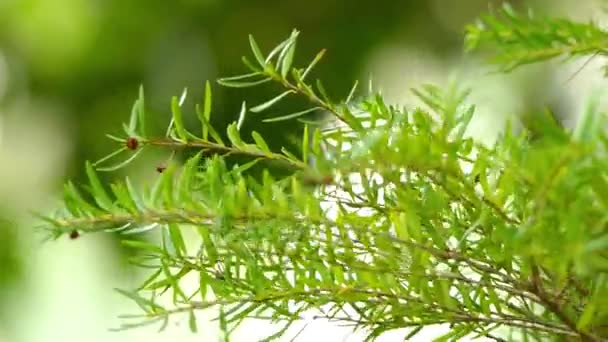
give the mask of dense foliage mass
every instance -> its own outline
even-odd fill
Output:
[[[608,144],[603,118],[593,101],[572,132],[549,120],[542,121],[541,134],[530,140],[528,131],[517,132],[510,123],[492,146],[481,145],[466,133],[476,109],[467,100],[467,91],[455,86],[442,89],[429,84],[413,91],[425,105],[418,108],[399,108],[385,104],[382,95],[371,89],[358,93],[356,85],[341,101],[330,100],[320,81],[310,82],[311,72],[323,55],[323,50],[303,69],[292,66],[298,31],[265,55],[250,36],[253,60],[243,59],[251,73],[218,80],[223,87],[249,87],[276,82],[283,90],[276,97],[249,109],[244,102],[239,120],[228,126],[225,135],[210,124],[212,94],[210,83],[205,88],[205,102],[195,110],[202,127],[198,133],[187,130],[182,112],[183,96],[172,98],[172,119],[165,135],[155,137],[146,131],[143,90],[134,107],[123,137],[109,136],[123,147],[97,163],[85,165],[90,182],[84,189],[66,183],[63,209],[44,218],[53,237],[104,232],[124,233],[124,244],[136,251],[133,263],[152,271],[138,289],[120,292],[134,300],[144,312],[123,327],[159,322],[164,326],[174,314],[189,313],[191,330],[197,331],[196,310],[219,308],[219,323],[226,336],[247,317],[287,323],[272,338],[287,337],[288,329],[305,312],[316,311],[316,317],[351,324],[372,339],[389,330],[407,328],[406,341],[426,326],[447,323],[452,329],[439,340],[457,340],[465,336],[504,340],[543,339],[599,341],[608,339],[608,230],[606,226],[608,203],[608,164],[605,155]],[[608,34],[592,24],[518,15],[507,7],[467,28],[467,47],[490,47],[498,51],[495,59],[505,70],[552,57],[603,54]],[[258,120],[248,113],[279,112],[281,102],[291,97],[305,98],[311,104],[296,113],[266,117],[265,121],[293,120],[304,126],[298,151],[272,151],[259,133],[241,131],[243,120]],[[126,179],[104,186],[96,173],[123,168],[145,150],[162,148],[184,155],[185,163],[173,162],[158,168],[158,180],[141,190]],[[157,231],[160,240],[144,242],[129,234]],[[270,166],[288,171],[280,175],[267,171]],[[110,160],[126,154],[124,161],[109,165]],[[163,293],[172,296],[169,305],[162,301]],[[192,290],[184,279],[197,279]]]

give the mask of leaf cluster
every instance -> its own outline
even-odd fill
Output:
[[[316,318],[340,322],[364,331],[370,341],[389,330],[407,328],[407,340],[426,326],[447,323],[452,329],[438,341],[472,338],[543,340],[548,338],[598,341],[607,338],[605,323],[608,319],[608,230],[605,223],[608,210],[607,135],[599,129],[606,119],[592,105],[574,130],[545,135],[533,144],[526,134],[515,135],[509,125],[493,146],[479,144],[466,133],[476,109],[467,100],[468,91],[453,86],[443,89],[429,84],[412,91],[425,106],[404,109],[385,104],[382,95],[372,90],[358,94],[356,84],[342,101],[331,101],[320,82],[306,81],[325,52],[319,52],[305,68],[292,66],[299,32],[295,31],[266,55],[251,36],[250,45],[254,60],[242,59],[251,72],[218,80],[223,86],[244,88],[273,81],[284,90],[275,97],[248,109],[244,103],[240,118],[226,128],[226,142],[210,123],[212,94],[207,82],[204,102],[195,109],[202,128],[198,136],[183,125],[183,96],[172,99],[172,117],[165,135],[157,138],[146,133],[143,90],[134,107],[123,137],[110,137],[123,145],[105,159],[85,165],[90,184],[80,187],[66,183],[63,209],[43,217],[53,238],[72,233],[121,232],[124,244],[139,252],[132,262],[151,272],[136,290],[119,290],[140,306],[143,314],[127,317],[123,329],[159,321],[164,328],[175,314],[188,313],[191,330],[198,331],[195,311],[219,308],[218,321],[226,338],[247,317],[285,323],[269,340],[284,337],[305,312],[316,311]],[[578,47],[599,39],[601,33],[558,21],[521,18],[506,10],[507,23],[485,16],[483,25],[469,28],[469,47],[495,39],[504,52],[500,60],[509,68],[555,55],[543,52],[550,46],[571,53],[589,51]],[[304,125],[300,151],[272,151],[259,133],[244,134],[240,129],[246,117],[278,106],[288,95],[307,98],[311,107],[265,120],[297,120]],[[126,167],[142,150],[165,147],[176,153],[187,149],[196,151],[182,166],[172,162],[149,187],[137,190],[127,178],[104,186],[96,173]],[[250,176],[251,166],[278,161],[292,172],[277,179],[265,171],[261,179]],[[145,242],[129,236],[152,230],[160,233],[160,242]],[[250,161],[229,168],[227,160],[236,154]],[[318,110],[327,118],[313,122],[303,117]],[[105,167],[111,159],[127,153],[125,160]],[[194,289],[187,288],[185,279],[196,279]]]
[[[494,50],[490,61],[498,65],[502,71],[510,71],[520,66],[543,61],[559,57],[569,60],[575,57],[586,56],[603,56],[607,54],[608,33],[593,22],[585,23],[575,22],[567,19],[537,16],[530,11],[525,15],[515,11],[506,3],[502,8],[494,13],[482,16],[475,24],[471,24],[466,27],[466,36],[465,45],[468,51],[489,48]]]

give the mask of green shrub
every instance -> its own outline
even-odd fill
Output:
[[[320,81],[310,82],[311,72],[323,55],[323,50],[303,69],[292,66],[298,35],[297,31],[266,55],[250,36],[253,59],[243,59],[251,73],[218,80],[223,87],[251,87],[274,82],[284,89],[274,98],[248,109],[244,104],[239,120],[228,126],[225,135],[210,124],[212,93],[208,82],[203,103],[195,109],[202,128],[196,134],[184,126],[182,98],[172,98],[172,119],[164,136],[153,136],[144,128],[145,112],[143,90],[121,138],[112,136],[122,147],[97,163],[87,163],[88,186],[65,185],[63,210],[45,217],[51,237],[120,231],[124,244],[136,251],[133,263],[152,272],[135,291],[119,291],[141,306],[142,314],[125,322],[125,328],[156,322],[166,325],[173,314],[190,313],[190,329],[197,331],[196,310],[219,308],[219,323],[226,336],[247,317],[259,317],[286,324],[272,338],[281,338],[305,311],[318,310],[318,317],[351,324],[372,339],[391,329],[409,328],[407,340],[428,325],[447,323],[452,329],[439,340],[457,340],[465,336],[496,339],[538,340],[545,339],[598,341],[608,339],[608,215],[608,163],[605,157],[608,137],[602,129],[605,122],[593,101],[572,132],[541,115],[536,127],[542,133],[532,140],[528,131],[515,133],[510,123],[493,146],[483,146],[465,133],[475,110],[467,101],[467,91],[455,86],[442,89],[429,84],[413,91],[426,106],[408,109],[386,105],[378,92],[358,92],[356,84],[340,101],[330,100]],[[606,54],[608,34],[592,23],[580,24],[566,20],[520,16],[507,7],[467,28],[467,49],[489,48],[495,52],[493,59],[504,71],[550,58]],[[310,104],[299,112],[269,117],[265,121],[293,120],[304,127],[298,151],[272,151],[259,133],[240,131],[243,120],[257,120],[248,114],[280,109],[281,101],[291,96],[307,99]],[[159,170],[158,180],[141,190],[126,179],[107,185],[98,180],[97,171],[113,171],[126,166],[144,150],[165,148],[184,155],[185,163],[173,162]],[[152,230],[159,232],[159,242],[144,241],[129,235]],[[194,276],[198,281],[194,291],[184,288],[182,278]],[[166,293],[171,296],[171,305],[161,305],[158,299]],[[281,176],[267,170],[270,166],[286,170]],[[124,161],[109,165],[110,160],[125,155]]]

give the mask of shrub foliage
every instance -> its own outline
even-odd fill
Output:
[[[466,133],[476,108],[467,101],[468,91],[455,86],[444,89],[428,84],[413,91],[425,106],[404,109],[384,104],[382,95],[372,90],[358,91],[356,85],[340,100],[330,100],[320,81],[311,81],[312,70],[322,58],[323,50],[304,68],[292,65],[299,32],[294,31],[290,37],[265,54],[250,35],[251,59],[242,59],[249,73],[218,80],[222,86],[245,88],[273,82],[283,90],[274,98],[249,108],[244,104],[239,119],[221,132],[211,125],[212,103],[211,84],[205,85],[204,102],[194,110],[202,128],[194,133],[184,123],[183,96],[171,99],[172,118],[165,135],[155,136],[146,131],[143,90],[120,137],[108,136],[122,146],[99,162],[85,164],[89,183],[83,186],[66,183],[62,209],[43,217],[52,238],[119,231],[125,245],[136,251],[133,263],[151,272],[137,289],[119,291],[139,305],[142,314],[125,318],[124,328],[158,322],[164,327],[175,314],[188,313],[191,330],[197,331],[196,311],[216,307],[221,328],[226,337],[247,317],[285,323],[269,340],[288,336],[290,326],[306,312],[362,330],[370,340],[389,330],[406,328],[406,341],[426,326],[446,323],[451,329],[438,340],[457,340],[466,336],[505,340],[573,340],[600,341],[608,338],[608,180],[606,155],[608,137],[602,129],[604,118],[592,102],[572,132],[552,123],[542,124],[542,137],[531,140],[527,131],[516,133],[510,123],[492,146],[482,145]],[[489,48],[500,68],[505,70],[554,57],[605,54],[608,34],[592,23],[519,15],[507,6],[467,27],[466,44],[469,49]],[[154,184],[139,189],[127,178],[103,185],[97,174],[126,167],[144,150],[164,148],[184,155],[184,163],[173,162],[161,168]],[[260,118],[267,122],[290,120],[304,127],[298,150],[272,150],[258,132],[242,132],[242,122]],[[289,97],[302,97],[310,103],[299,112],[270,116],[255,113],[280,112],[281,102]],[[132,234],[157,231],[158,240],[143,240]],[[288,171],[282,177],[267,171],[268,165],[278,165]]]

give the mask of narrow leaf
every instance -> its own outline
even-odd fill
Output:
[[[245,101],[243,101],[242,104],[238,119],[237,124],[237,130],[239,130],[239,132],[241,128],[245,118],[247,110]]]
[[[174,96],[172,99],[171,107],[176,130],[177,132],[178,137],[184,140],[187,140],[187,136],[185,127],[184,127],[181,109],[180,106],[180,102],[177,97]]]
[[[123,152],[128,149],[125,145],[124,147],[121,148],[96,161],[93,165],[95,167],[99,164],[100,164],[106,161]]]
[[[364,129],[359,119],[358,119],[352,114],[350,110],[347,106],[343,106],[343,110],[341,112],[342,115],[347,124],[354,130],[358,132],[362,132]]]
[[[256,42],[253,36],[250,33],[249,38],[249,42],[253,53],[260,66],[265,67],[267,63],[264,60],[264,59],[263,55]]]
[[[269,54],[266,59],[266,63],[270,62],[270,61],[280,50],[283,56],[285,49],[286,46],[291,43],[298,34],[298,33],[295,29],[290,36],[290,37],[283,41],[274,48]],[[281,60],[281,56],[279,56],[279,61]]]
[[[302,159],[304,163],[308,162],[309,142],[309,134],[308,125],[304,125],[303,139],[302,144]]]
[[[168,232],[172,243],[175,248],[177,256],[180,257],[187,254],[186,246],[180,229],[178,225],[171,222],[168,226]]]
[[[125,138],[120,138],[110,134],[106,134],[106,138],[107,137],[112,140],[118,142],[122,144],[124,144],[126,140]]]
[[[201,119],[202,125],[202,138],[206,141],[208,137],[208,133],[209,129],[205,122],[210,122],[210,118],[212,105],[212,96],[210,82],[206,81],[205,87],[203,112],[202,113],[203,119]],[[201,112],[197,111],[197,114]]]
[[[193,310],[190,310],[189,315],[189,326],[190,330],[192,333],[196,333],[198,332],[196,318]]]
[[[242,56],[242,60],[243,64],[253,71],[261,74],[262,72],[262,70],[251,62],[249,60],[246,56]]]
[[[227,134],[229,139],[233,146],[237,147],[242,146],[242,141],[236,125],[237,124],[233,123],[228,126],[227,130]]]
[[[251,87],[271,81],[273,79],[270,77],[266,77],[264,78],[259,80],[246,82],[238,81],[229,81],[222,79],[218,79],[217,82],[221,85],[228,87],[237,88],[242,88]]]
[[[139,210],[138,209],[130,195],[130,194],[125,184],[121,183],[114,183],[110,185],[118,204],[128,211],[132,214],[137,214]]]
[[[137,124],[138,116],[138,104],[139,100],[136,100],[132,107],[129,124],[127,129],[126,132],[129,136],[133,136],[136,135]]]
[[[137,158],[140,153],[145,149],[141,148],[136,151],[128,158],[122,162],[119,163],[111,166],[97,168],[97,171],[102,172],[108,172],[115,171],[124,167]]]
[[[144,89],[143,85],[140,85],[139,92],[139,98],[137,102],[138,107],[137,109],[138,115],[139,129],[140,135],[145,137],[146,136],[145,115],[145,104]]]
[[[332,102],[329,98],[325,89],[321,81],[322,80],[317,79],[316,81],[316,85],[319,92],[326,104],[331,104]]]
[[[251,112],[257,113],[262,111],[270,107],[275,104],[288,95],[294,93],[294,91],[292,90],[288,90],[273,98],[261,104],[250,109]]]
[[[288,157],[294,160],[298,160],[298,159],[295,155],[290,152],[285,148],[283,147],[280,151]]]
[[[138,250],[146,251],[151,252],[155,254],[163,255],[164,251],[158,245],[143,241],[137,240],[122,240],[121,239],[120,244],[126,247],[131,248]]]
[[[104,189],[91,163],[88,160],[86,163],[86,172],[91,186],[93,197],[94,195],[95,200],[100,207],[109,211],[112,207],[112,201],[107,193]]]
[[[257,132],[253,130],[251,134],[257,146],[263,151],[267,153],[271,153],[271,152],[267,144],[262,136]]]
[[[322,108],[318,107],[314,107],[302,111],[278,117],[264,119],[263,122],[272,122],[283,121],[299,117],[313,112]]]
[[[152,313],[155,311],[163,311],[162,307],[152,301],[142,297],[135,293],[127,291],[120,289],[115,289],[115,291],[131,299],[147,313]]]
[[[460,120],[459,127],[455,137],[456,141],[461,141],[464,136],[473,116],[475,112],[475,106],[471,106],[462,116]]]
[[[239,81],[250,78],[264,75],[262,72],[253,72],[251,73],[250,73],[239,75],[221,78],[220,80],[223,81],[229,81],[227,82],[234,81]]]
[[[293,61],[296,45],[296,39],[298,32],[294,30],[293,34],[292,32],[291,42],[284,51],[285,53],[282,60],[280,56],[281,62],[281,75],[285,78],[289,71],[291,67]]]
[[[144,209],[146,207],[145,206],[138,193],[135,189],[130,180],[128,176],[125,179],[125,184],[130,195],[135,204],[140,211]]]
[[[324,55],[326,51],[325,48],[318,53],[302,74],[301,77],[302,82],[308,74],[314,67],[322,58]]]
[[[201,109],[199,105],[196,105],[196,108],[197,114],[199,118],[202,122],[203,123],[203,127],[206,127],[208,133],[215,141],[217,143],[223,146],[224,146],[224,143],[221,137],[213,127],[210,123],[208,119],[204,116],[204,112]]]
[[[350,102],[354,96],[355,93],[358,86],[358,81],[355,81],[355,82],[348,95],[345,101],[345,104],[351,103]]]

